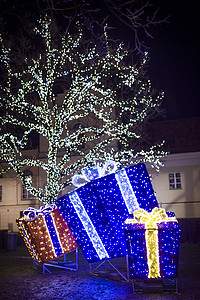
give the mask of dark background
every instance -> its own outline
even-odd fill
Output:
[[[154,4],[160,7],[159,14],[163,16],[169,15],[168,22],[161,25],[157,25],[153,30],[154,37],[150,42],[150,46],[149,53],[151,58],[150,63],[150,72],[151,78],[156,86],[160,89],[164,90],[165,94],[165,98],[164,105],[167,111],[167,118],[171,119],[200,116],[200,100],[199,77],[200,63],[199,53],[200,55],[199,29],[198,2],[194,1],[167,0],[157,1],[153,0]]]
[[[162,20],[168,16],[167,22],[158,24],[150,28],[149,32],[152,34],[153,38],[147,38],[141,34],[140,37],[149,48],[147,49],[150,57],[149,70],[149,74],[155,88],[165,91],[165,99],[163,105],[166,111],[166,119],[173,119],[200,116],[200,103],[199,74],[200,65],[199,52],[199,28],[199,9],[198,1],[191,0],[190,2],[178,0],[148,0],[153,6],[153,10],[159,7],[158,14],[158,19]],[[25,22],[26,18],[30,21],[29,17],[24,17],[28,11],[35,16],[39,15],[37,3],[40,3],[40,7],[44,6],[45,1],[21,0],[2,0],[0,3],[0,15],[7,20],[8,27],[15,35],[22,23]],[[115,36],[121,40],[125,37],[126,42],[133,40],[133,32],[119,23],[114,15],[108,20],[112,22],[107,24],[115,27]],[[94,1],[88,0],[88,8],[91,7],[91,4],[100,8],[99,17],[105,16],[109,11],[103,0],[96,0]],[[15,16],[16,14],[21,15],[21,19]],[[55,3],[68,3],[59,1]]]

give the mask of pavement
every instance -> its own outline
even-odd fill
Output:
[[[179,289],[177,293],[169,292],[165,293],[158,291],[146,290],[146,294],[142,293],[133,294],[133,283],[124,281],[122,277],[117,276],[115,270],[109,267],[109,264],[104,264],[98,277],[90,273],[89,265],[79,250],[79,269],[76,271],[51,268],[51,273],[42,274],[42,270],[39,265],[36,270],[33,267],[33,261],[25,247],[18,247],[17,249],[8,251],[9,250],[0,249],[0,299],[4,300],[21,299],[19,300],[45,299],[49,300],[53,299],[82,300],[128,300],[132,299],[151,300],[166,300],[175,299],[200,300],[200,244],[181,244],[180,249],[179,271],[178,284]],[[126,262],[125,258],[119,258],[112,262],[126,276]],[[66,256],[72,262],[75,258],[75,251]],[[109,278],[104,278],[105,274],[109,274]]]

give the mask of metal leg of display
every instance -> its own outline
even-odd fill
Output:
[[[133,292],[134,294],[139,293],[145,293],[143,294],[150,293],[172,293],[179,294],[178,283],[178,282],[177,278],[173,278],[171,279],[167,278],[165,279],[133,279],[132,284],[133,282]]]
[[[102,265],[106,263],[106,262],[114,269],[115,269],[116,272],[127,282],[129,282],[129,271],[128,258],[128,254],[126,257],[126,266],[127,274],[125,277],[123,273],[109,260],[105,260],[103,261],[97,266],[93,269],[92,268],[92,263],[89,264],[90,272],[91,274],[98,275],[98,272]]]
[[[170,279],[163,279],[163,291],[166,292],[175,292],[173,293],[179,294],[178,281],[178,279],[177,278],[174,278]]]
[[[68,254],[64,254],[63,256],[63,260],[57,261],[56,260],[47,262],[42,264],[42,267],[43,274],[46,274],[46,272],[51,273],[51,270],[50,272],[49,267],[53,267],[58,268],[69,270],[77,271],[78,269],[78,247],[77,249],[73,251],[76,251],[75,256],[75,262],[69,261],[66,259],[67,255]],[[36,265],[39,266],[40,264],[35,261],[33,263],[33,267],[37,270]]]

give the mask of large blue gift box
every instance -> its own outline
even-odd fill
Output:
[[[142,208],[149,212],[158,205],[147,170],[144,164],[141,163],[98,178],[96,177],[80,187],[58,199],[56,204],[67,223],[82,250],[84,255],[89,262],[93,262],[101,260],[127,255],[126,243],[124,235],[124,222],[129,215],[133,213],[137,208]]]

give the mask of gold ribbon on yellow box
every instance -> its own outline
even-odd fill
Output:
[[[160,274],[159,254],[158,237],[158,228],[157,223],[173,221],[173,222],[177,222],[177,219],[174,217],[170,217],[166,214],[165,209],[156,207],[150,212],[148,212],[143,209],[141,209],[134,211],[134,219],[128,219],[124,222],[127,224],[137,224],[135,223],[144,224],[145,226],[145,236],[147,252],[147,259],[149,272],[148,277],[151,278],[157,278],[161,277]]]

